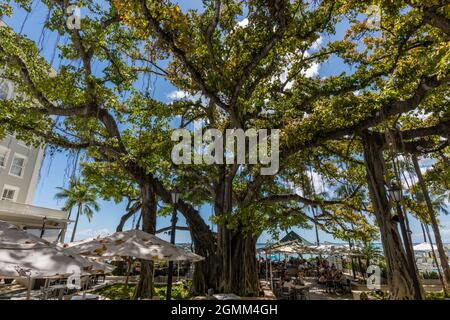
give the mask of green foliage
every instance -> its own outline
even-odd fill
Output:
[[[437,272],[433,271],[431,272],[424,272],[422,275],[423,279],[438,280],[439,278],[439,274]]]
[[[339,1],[323,0],[312,3],[305,1],[222,1],[218,12],[214,1],[203,1],[203,10],[184,10],[171,1],[147,1],[147,11],[132,1],[113,1],[109,7],[96,0],[85,0],[81,32],[66,29],[64,7],[51,1],[41,1],[50,8],[46,29],[60,34],[66,41],[57,46],[62,65],[55,71],[40,54],[35,42],[7,27],[0,28],[0,65],[5,67],[2,76],[11,80],[20,94],[8,101],[0,101],[0,137],[7,132],[16,133],[21,139],[37,144],[46,142],[56,149],[84,149],[86,156],[82,164],[84,181],[94,186],[100,197],[107,200],[138,199],[142,182],[158,182],[159,196],[175,185],[180,187],[183,200],[192,206],[214,203],[217,210],[212,220],[228,229],[257,237],[266,230],[273,234],[292,227],[311,228],[313,224],[340,239],[368,243],[379,238],[368,194],[360,133],[364,129],[387,134],[396,124],[403,131],[431,126],[449,119],[448,98],[449,48],[448,38],[441,29],[424,21],[424,12],[436,3],[438,13],[448,17],[448,5],[440,1]],[[276,176],[260,177],[260,165],[174,165],[169,157],[172,148],[171,131],[176,127],[189,128],[195,120],[201,120],[207,128],[215,128],[222,132],[231,128],[281,128],[280,171]],[[448,147],[430,155],[439,159],[427,176],[436,198],[448,189]],[[168,82],[184,93],[184,97],[168,104],[153,98],[144,84],[161,79]],[[307,70],[322,63],[333,63],[342,61],[344,72],[326,77],[308,74]],[[382,17],[380,28],[373,30],[361,17],[372,4],[380,5]],[[0,15],[14,15],[9,5],[13,3],[29,9],[31,0],[8,1],[0,5]],[[412,97],[411,103],[418,102],[416,110],[388,114],[393,107]],[[443,83],[434,89],[418,84],[433,74]],[[304,197],[270,202],[270,196],[299,193]],[[230,191],[230,206],[218,203],[225,190]],[[410,209],[419,212],[420,204],[415,199]],[[244,13],[248,21],[247,25],[239,24]],[[318,39],[334,39],[317,46]],[[338,34],[342,25],[348,26],[343,34]],[[393,169],[388,165],[388,176],[393,176]],[[427,94],[417,98],[416,94],[425,90]],[[160,213],[167,214],[170,208],[166,206]],[[379,115],[387,115],[380,124]]]
[[[96,190],[89,185],[84,182],[75,179],[71,179],[69,187],[65,188],[59,187],[60,192],[55,195],[55,199],[60,200],[65,200],[66,202],[62,209],[65,211],[70,211],[74,208],[78,208],[79,212],[86,216],[90,222],[94,213],[100,210],[100,207],[97,202],[97,195]]]
[[[130,283],[127,288],[124,284],[116,284],[100,289],[96,290],[92,293],[103,296],[111,300],[128,300],[132,299],[133,295],[136,285]],[[186,282],[181,284],[173,284],[172,289],[172,299],[177,300],[187,300],[191,298],[189,291],[190,283]],[[155,294],[162,300],[166,300],[166,285],[159,284],[155,284]]]
[[[450,297],[450,295],[445,296],[444,292],[443,291],[439,291],[437,292],[426,292],[426,300],[448,300]]]

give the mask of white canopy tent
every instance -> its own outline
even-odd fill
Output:
[[[260,252],[272,253],[295,254],[313,254],[317,252],[316,247],[311,245],[307,245],[294,240],[295,241],[291,241],[267,246],[258,250]]]
[[[301,243],[295,240],[291,241],[267,246],[258,250],[260,252],[264,252],[267,257],[270,254],[276,253],[287,254],[285,255],[295,254],[327,255],[329,263],[335,265],[338,269],[342,269],[342,256],[355,256],[361,254],[361,249],[357,247],[350,248],[349,244],[323,244],[318,246],[314,245],[309,245]],[[267,258],[266,260],[266,280],[268,277],[267,269],[270,268],[270,280],[272,283],[272,259],[269,260],[269,266],[267,266]]]
[[[259,249],[260,252],[274,253],[295,254],[322,254],[326,255],[343,254],[359,254],[359,248],[351,248],[346,244],[338,244],[340,245],[332,244],[323,244],[318,246],[312,245],[307,245],[293,241],[274,245]]]
[[[356,248],[352,248],[347,244],[341,244],[337,245],[333,244],[323,244],[321,245],[316,247],[317,251],[323,254],[331,254],[329,255],[338,254],[343,254],[341,255],[350,254],[355,254],[359,253],[359,248],[355,247]]]

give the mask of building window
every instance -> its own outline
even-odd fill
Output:
[[[24,171],[25,171],[26,157],[21,155],[15,154],[13,159],[12,162],[9,174],[18,177],[23,177]]]
[[[19,192],[19,188],[7,185],[5,185],[2,192],[2,198],[0,199],[4,200],[16,202]]]
[[[0,100],[6,100],[10,98],[10,85],[6,82],[4,81],[0,81]]]
[[[0,168],[4,168],[6,167],[9,151],[8,149],[1,146],[0,147]]]

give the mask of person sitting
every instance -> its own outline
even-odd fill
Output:
[[[305,284],[304,275],[303,271],[300,271],[298,274],[296,281],[298,285],[304,286]]]
[[[316,257],[316,267],[319,268],[321,267],[321,262],[319,258],[320,257]]]
[[[342,272],[340,271],[336,272],[336,273],[334,277],[334,282],[336,290],[342,293],[346,292],[345,291],[344,286],[344,280],[345,280]]]
[[[290,288],[294,286],[294,283],[293,283],[291,278],[289,277],[285,277],[282,285],[285,288]]]
[[[369,300],[369,298],[366,292],[362,292],[360,295],[360,300]]]
[[[332,270],[332,269],[327,272],[330,274],[330,278],[333,279],[334,279],[338,272],[336,271],[338,270]]]
[[[327,278],[324,272],[322,273],[321,274],[319,278],[318,281],[319,284],[326,284],[327,280]]]
[[[298,270],[297,276],[300,277],[304,278],[305,276],[305,270],[300,270],[299,272]]]
[[[343,273],[340,271],[339,271],[335,274],[334,279],[337,282],[341,282],[343,279]]]

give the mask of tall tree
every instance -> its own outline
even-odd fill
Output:
[[[194,285],[198,293],[211,287],[241,294],[255,294],[257,290],[255,247],[258,231],[263,230],[274,217],[284,226],[303,223],[307,216],[299,214],[301,205],[322,207],[322,218],[345,227],[349,205],[355,207],[354,203],[317,196],[312,199],[287,191],[286,180],[278,177],[292,173],[302,175],[311,167],[320,172],[331,168],[309,158],[308,154],[324,151],[321,146],[331,147],[346,163],[360,162],[364,153],[366,175],[376,174],[376,184],[368,187],[386,255],[392,297],[400,299],[414,297],[410,277],[403,271],[404,259],[397,231],[390,221],[390,208],[382,188],[386,173],[383,152],[387,143],[377,137],[366,139],[381,131],[380,124],[391,127],[398,116],[419,109],[436,115],[433,125],[447,120],[442,112],[448,88],[448,41],[442,29],[424,21],[424,11],[402,2],[391,9],[383,0],[378,2],[383,9],[380,27],[376,30],[359,19],[370,3],[358,1],[205,1],[203,10],[182,11],[179,6],[169,1],[147,1],[113,2],[102,8],[94,1],[84,3],[90,13],[82,21],[83,31],[66,29],[65,1],[48,1],[52,13],[47,26],[67,37],[67,44],[61,47],[61,54],[68,61],[82,64],[69,63],[52,73],[33,43],[6,28],[1,28],[0,61],[7,66],[6,74],[24,95],[2,103],[0,122],[13,131],[31,133],[52,144],[65,148],[88,148],[95,159],[117,164],[141,190],[142,206],[148,208],[144,224],[149,231],[154,230],[153,191],[163,202],[170,203],[169,182],[175,181],[185,187],[179,209],[185,215],[197,252],[207,258],[196,269]],[[202,120],[207,128],[225,129],[282,128],[280,146],[280,172],[278,176],[262,176],[259,165],[173,166],[170,162],[170,120],[179,115],[183,127],[195,120]],[[166,105],[151,99],[136,86],[143,74],[161,75],[182,90],[187,99]],[[339,57],[352,72],[323,78],[312,76],[311,66]],[[217,240],[192,203],[213,203],[219,227]],[[320,37],[335,34],[339,23],[349,24],[343,39],[329,42],[317,49]],[[428,131],[410,133],[406,140],[414,140],[418,135],[433,135],[439,130],[434,126]],[[341,206],[339,210],[327,210],[326,206]],[[353,198],[358,199],[361,193],[355,188]],[[92,71],[100,60],[101,70]],[[354,182],[350,174],[353,168],[344,179]],[[260,202],[267,206],[252,210]],[[49,115],[57,115],[63,118],[56,121]],[[269,217],[261,219],[270,206]],[[425,127],[422,123],[411,128]],[[332,148],[340,142],[344,146]]]
[[[89,185],[80,181],[75,179],[71,179],[68,188],[58,187],[60,191],[55,195],[55,199],[60,200],[66,200],[63,210],[67,211],[71,211],[75,208],[77,211],[75,222],[72,233],[71,240],[69,241],[74,242],[75,237],[80,216],[82,215],[86,216],[89,222],[90,222],[95,212],[99,211],[100,207],[97,202],[97,195],[96,190]]]

